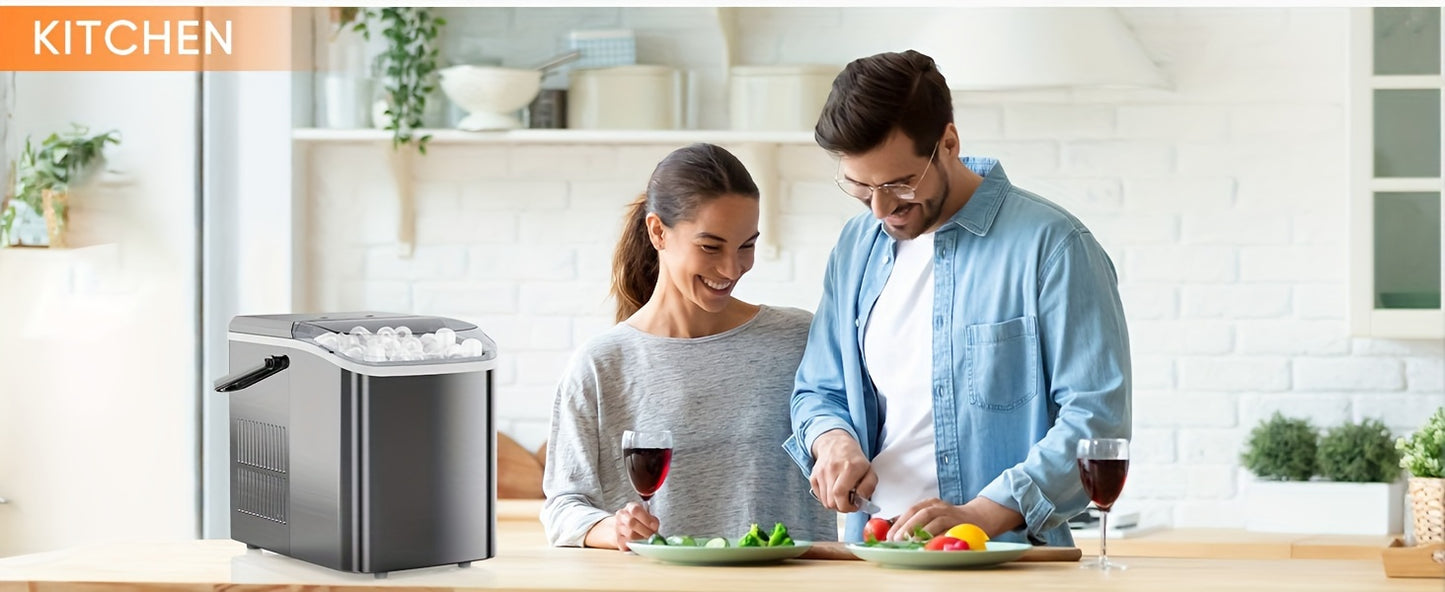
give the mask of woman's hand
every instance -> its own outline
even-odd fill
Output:
[[[660,523],[658,519],[637,503],[630,503],[615,514],[615,533],[617,549],[628,551],[627,541],[648,539],[659,531]]]
[[[659,531],[660,521],[644,509],[640,504],[630,503],[612,516],[600,521],[589,530],[586,536],[585,545],[590,547],[605,548],[614,548],[624,551],[629,550],[627,541],[648,539]]]

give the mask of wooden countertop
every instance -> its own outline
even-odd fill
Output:
[[[1120,558],[1131,568],[1122,572],[1101,573],[1080,570],[1076,563],[1012,563],[993,569],[965,571],[919,571],[882,568],[862,561],[792,561],[779,565],[747,567],[690,567],[661,564],[642,557],[603,550],[548,548],[539,527],[522,517],[498,520],[499,556],[464,568],[451,566],[394,572],[386,579],[334,571],[268,552],[246,550],[242,544],[228,539],[100,545],[0,559],[0,592],[49,592],[53,590],[117,591],[164,590],[168,592],[278,590],[355,590],[424,587],[430,590],[685,590],[689,592],[734,592],[763,584],[773,590],[905,589],[911,592],[930,590],[1051,588],[1085,591],[1168,591],[1265,590],[1273,592],[1441,591],[1441,582],[1429,579],[1387,579],[1378,560]]]
[[[1261,533],[1234,529],[1189,528],[1161,530],[1123,539],[1109,537],[1108,546],[1110,556],[1129,557],[1252,559],[1349,559],[1380,561],[1381,552],[1396,536],[1329,535]],[[1099,538],[1075,536],[1075,544],[1086,554],[1098,554]]]

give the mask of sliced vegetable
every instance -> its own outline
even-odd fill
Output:
[[[704,546],[710,548],[725,548],[730,545],[726,539],[719,537],[714,537],[707,541]]]
[[[656,545],[665,546],[669,543],[659,534],[654,534],[647,540],[647,544],[652,545]]]
[[[682,536],[675,535],[666,538],[668,544],[674,546],[697,546],[693,537],[684,535]]]
[[[965,541],[948,536],[940,536],[933,538],[925,544],[924,549],[930,551],[946,551],[969,550],[969,545]]]

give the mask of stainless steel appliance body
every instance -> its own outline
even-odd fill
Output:
[[[389,571],[484,560],[496,555],[496,437],[493,392],[496,347],[476,326],[448,318],[363,312],[346,314],[238,316],[229,324],[230,375],[216,382],[215,390],[230,393],[231,535],[237,541],[333,569],[384,576]],[[333,343],[359,325],[374,333],[382,327],[406,326],[419,334],[449,330],[485,344],[481,355],[404,362],[354,359]]]

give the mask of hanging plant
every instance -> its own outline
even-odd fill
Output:
[[[395,8],[365,8],[352,27],[369,40],[373,31],[380,33],[387,42],[386,49],[375,58],[374,67],[382,80],[388,99],[385,114],[388,119],[385,129],[393,132],[393,148],[398,149],[404,144],[415,144],[420,153],[425,154],[430,134],[416,135],[422,127],[428,96],[436,90],[436,75],[439,59],[438,37],[441,29],[446,23],[445,19],[433,16],[428,8],[399,7]]]

